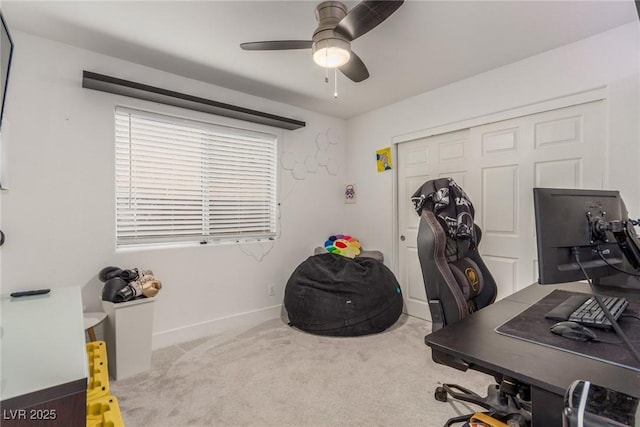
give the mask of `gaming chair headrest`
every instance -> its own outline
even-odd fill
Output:
[[[472,250],[477,246],[476,227],[474,221],[475,210],[469,198],[462,188],[458,186],[452,178],[441,178],[427,181],[414,193],[411,200],[418,215],[422,215],[424,208],[432,211],[449,238],[455,241],[465,241],[468,251]]]

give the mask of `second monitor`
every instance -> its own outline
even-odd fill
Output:
[[[538,242],[539,284],[549,284],[578,281],[587,279],[586,274],[596,285],[640,289],[640,282],[637,277],[640,260],[640,245],[624,204],[618,191],[574,189],[533,188],[536,224],[536,234]]]

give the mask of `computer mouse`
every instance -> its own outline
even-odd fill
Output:
[[[554,324],[550,329],[550,331],[555,334],[568,338],[576,340],[588,342],[589,341],[597,341],[597,337],[595,333],[590,329],[576,322],[568,321],[564,321]]]

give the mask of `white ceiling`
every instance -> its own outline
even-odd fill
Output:
[[[388,20],[352,43],[352,47],[368,67],[371,77],[363,82],[355,83],[338,74],[338,99],[333,98],[333,72],[329,84],[324,83],[325,71],[313,63],[310,50],[257,52],[244,51],[239,48],[241,42],[287,39],[310,40],[316,25],[314,15],[315,1],[51,1],[2,0],[2,12],[10,28],[52,39],[176,74],[341,118],[349,118],[368,111],[593,35],[638,19],[633,0],[609,1],[407,1]],[[350,1],[345,3],[350,10],[358,2]]]

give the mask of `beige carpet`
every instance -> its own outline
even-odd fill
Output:
[[[483,395],[492,378],[475,372],[464,373],[433,363],[423,338],[430,325],[418,319],[402,316],[394,326],[383,333],[361,337],[335,338],[312,335],[291,328],[278,319],[257,326],[154,351],[151,372],[111,383],[111,393],[118,398],[126,427],[239,426],[442,426],[446,418],[475,409],[462,403],[442,403],[434,400],[433,391],[441,381],[459,383]]]

